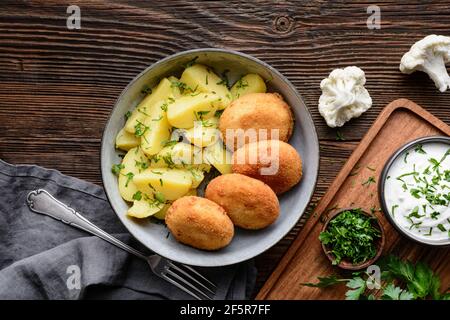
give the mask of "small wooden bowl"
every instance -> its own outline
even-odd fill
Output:
[[[350,270],[354,271],[364,269],[373,264],[381,255],[384,247],[385,241],[385,236],[383,228],[379,221],[375,216],[368,213],[364,211],[361,212],[368,217],[374,217],[377,219],[372,221],[372,222],[376,228],[380,230],[381,236],[377,239],[375,244],[377,248],[377,253],[373,258],[366,261],[360,264],[356,265],[350,262],[343,259],[340,263],[335,265],[341,268],[346,270]],[[346,208],[337,211],[330,215],[322,228],[322,232],[326,231],[328,227],[329,222],[345,211],[353,210],[359,208]],[[322,247],[325,254],[332,263],[335,259],[332,253],[330,253],[329,247],[325,245],[321,242]]]

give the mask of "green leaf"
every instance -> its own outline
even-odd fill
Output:
[[[386,267],[393,275],[398,277],[402,280],[406,282],[412,281],[414,278],[414,266],[408,261],[401,261],[398,257],[390,256],[389,255]]]
[[[399,298],[399,300],[414,300],[414,298],[415,298],[413,294],[406,290],[403,290],[400,295]]]
[[[348,279],[340,279],[335,276],[336,275],[330,275],[332,276],[324,277],[318,277],[319,282],[317,283],[303,283],[300,285],[311,287],[317,287],[322,288],[338,284],[344,282],[348,281]]]
[[[416,264],[414,278],[407,284],[409,291],[413,293],[416,297],[423,298],[427,296],[430,292],[431,283],[433,276],[433,272],[428,266],[421,262]]]
[[[387,285],[383,292],[382,299],[387,300],[399,300],[399,297],[402,292],[402,290],[400,287],[396,287],[393,283],[389,283],[391,284]]]
[[[386,286],[386,287],[383,292],[382,299],[385,300],[410,300],[414,299],[414,295],[408,291],[396,286],[392,283],[391,283]]]
[[[118,175],[120,174],[120,170],[124,168],[124,165],[122,164],[116,164],[112,165],[112,166],[111,170],[113,174]]]
[[[160,203],[165,203],[165,197],[163,193],[161,192],[157,192],[154,194],[154,198]]]
[[[360,297],[364,292],[366,288],[366,281],[360,277],[356,277],[348,281],[346,285],[349,288],[354,290],[348,290],[345,295],[346,295],[346,300],[358,300]]]
[[[440,279],[437,275],[433,275],[431,280],[430,287],[430,292],[432,299],[437,300],[441,299],[441,295],[439,291],[441,285],[440,280]]]
[[[137,191],[137,192],[133,194],[132,199],[134,200],[138,200],[138,201],[142,199],[142,195],[141,191]]]
[[[441,295],[440,300],[450,300],[450,292],[448,293],[444,293],[446,294]]]

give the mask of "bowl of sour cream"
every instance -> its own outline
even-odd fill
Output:
[[[381,173],[378,193],[382,210],[392,225],[402,234],[408,238],[420,243],[435,246],[450,246],[450,138],[442,136],[431,136],[417,139],[406,144],[397,150],[386,163]]]

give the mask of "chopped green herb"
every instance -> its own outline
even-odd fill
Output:
[[[344,136],[339,129],[338,131],[337,129],[336,134],[336,141],[345,141],[345,137]]]
[[[185,68],[188,68],[194,65],[195,64],[197,59],[198,59],[198,56],[195,56],[194,58],[190,60],[182,66]]]
[[[156,200],[160,203],[165,203],[165,198],[164,194],[160,192],[156,192],[154,195],[155,200]]]
[[[426,154],[426,152],[423,148],[423,145],[422,144],[418,144],[417,146],[416,144],[415,150],[414,148],[415,152],[422,154]]]
[[[139,202],[142,198],[142,194],[141,191],[137,191],[137,192],[133,194],[132,199],[134,200],[138,200]]]
[[[395,209],[399,207],[399,206],[400,205],[396,204],[392,206],[391,210],[392,216],[395,216]]]
[[[167,141],[163,141],[162,144],[163,147],[171,147],[177,144],[179,142],[176,140],[165,140]]]
[[[141,93],[148,95],[146,94],[151,94],[152,92],[152,90],[148,85],[144,85],[144,86],[141,91]]]
[[[361,184],[364,186],[368,186],[372,183],[376,183],[375,177],[374,176],[370,176],[366,181]]]
[[[354,264],[360,264],[374,257],[377,252],[375,241],[382,236],[380,230],[373,226],[372,221],[377,218],[365,215],[361,209],[347,210],[339,214],[329,222],[328,226],[326,231],[320,233],[319,239],[329,250],[335,258],[332,264],[338,264],[343,260],[347,260]]]
[[[143,123],[141,121],[137,120],[137,124],[135,126],[135,135],[136,137],[140,137],[144,135],[146,132],[146,131],[150,129],[150,128]]]
[[[129,182],[133,179],[134,175],[132,172],[129,172],[126,174],[125,175],[127,178],[125,185],[125,187],[128,187]]]
[[[407,164],[407,157],[409,156],[409,152],[406,152],[404,156],[404,160],[403,158],[405,164],[406,162]]]
[[[116,175],[119,175],[121,170],[122,168],[123,170],[124,166],[123,164],[114,164],[111,169],[112,173]]]
[[[132,112],[131,114],[131,111],[127,111],[125,114],[126,121],[127,120],[131,117]]]

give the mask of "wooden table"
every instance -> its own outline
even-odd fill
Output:
[[[99,156],[101,135],[105,122],[117,96],[134,76],[159,59],[183,50],[206,47],[216,47],[238,50],[259,58],[275,67],[292,81],[303,97],[313,117],[320,138],[321,168],[313,203],[319,199],[381,110],[388,102],[401,97],[410,99],[421,105],[450,125],[450,92],[440,93],[424,73],[416,73],[409,76],[399,73],[398,66],[402,55],[416,41],[429,34],[449,35],[450,15],[450,2],[439,1],[435,4],[419,2],[409,5],[397,5],[394,0],[378,4],[381,11],[381,29],[367,29],[367,3],[324,1],[212,1],[204,2],[182,1],[17,1],[1,0],[0,5],[0,158],[14,164],[38,164],[101,185]],[[350,122],[340,130],[346,140],[336,141],[336,131],[327,127],[317,110],[317,102],[321,92],[318,84],[333,68],[355,65],[366,71],[367,88],[373,98],[373,107],[360,118]],[[255,260],[259,271],[256,290],[260,288],[283,254],[296,234],[300,231],[303,219],[282,241]],[[81,10],[81,29],[69,30],[66,26],[68,5],[78,5]]]

